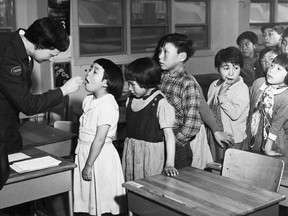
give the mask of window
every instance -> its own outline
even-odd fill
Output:
[[[73,44],[75,60],[84,57],[95,56],[99,55],[104,56],[117,56],[126,59],[131,55],[147,55],[153,52],[159,39],[166,34],[173,32],[177,32],[186,34],[196,42],[197,49],[209,49],[209,0],[109,0],[78,0],[72,2],[72,20],[74,32]]]
[[[15,15],[14,10],[14,0],[1,0],[0,3],[0,32],[9,32],[14,31],[15,27],[14,18]]]
[[[288,26],[288,15],[287,17],[288,9],[288,0],[251,0],[250,11],[250,29],[257,34],[259,38],[262,38],[261,30],[260,30],[263,25],[270,23],[278,23],[286,27]]]
[[[179,0],[175,0],[175,32],[186,34],[196,42],[196,49],[208,49],[209,47],[209,19],[208,15],[209,7],[209,1],[195,1]]]

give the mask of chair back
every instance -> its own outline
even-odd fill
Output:
[[[226,150],[223,164],[222,175],[230,178],[251,184],[259,187],[265,189],[277,192],[279,191],[280,184],[284,168],[284,163],[282,160],[268,156],[254,153],[235,149]]]
[[[79,122],[69,121],[55,121],[54,123],[54,127],[59,129],[63,130],[77,134],[79,133]]]

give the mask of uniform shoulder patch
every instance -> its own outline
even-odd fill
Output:
[[[17,66],[13,67],[10,71],[11,74],[17,76],[22,74],[22,67],[20,66]]]

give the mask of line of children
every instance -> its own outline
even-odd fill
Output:
[[[213,133],[208,132],[209,142],[214,161],[222,161],[226,147],[231,147],[244,150],[248,150],[248,141],[250,151],[263,152],[269,155],[288,155],[288,149],[285,145],[288,128],[286,124],[288,118],[284,118],[288,105],[287,87],[288,81],[288,58],[286,54],[278,55],[269,67],[273,55],[278,54],[268,44],[275,45],[277,40],[273,39],[274,34],[278,29],[263,27],[262,31],[266,47],[260,55],[264,73],[268,70],[266,77],[257,79],[251,87],[251,106],[248,88],[240,74],[243,64],[243,56],[254,60],[257,37],[249,31],[242,34],[236,39],[240,49],[233,47],[228,47],[219,51],[215,57],[215,67],[220,75],[220,79],[213,82],[210,86],[208,93],[208,102],[210,109],[205,101],[201,88],[193,76],[185,71],[184,64],[194,53],[193,42],[187,36],[176,33],[166,35],[158,41],[153,58],[141,58],[130,63],[125,71],[125,77],[129,84],[129,90],[131,94],[126,103],[127,109],[127,137],[125,141],[122,162],[122,168],[118,153],[111,142],[115,136],[119,114],[118,106],[115,100],[121,94],[123,86],[123,79],[121,71],[114,63],[106,59],[99,59],[94,62],[86,77],[85,89],[92,95],[86,96],[83,102],[83,114],[80,118],[79,138],[76,150],[75,162],[77,166],[74,173],[74,212],[87,212],[92,215],[100,215],[104,213],[120,214],[126,212],[125,191],[122,187],[124,180],[128,181],[150,176],[162,172],[169,176],[174,176],[178,174],[177,169],[187,166],[191,166],[192,154],[190,143],[199,133],[203,120],[209,126]],[[247,117],[251,123],[246,129]]]

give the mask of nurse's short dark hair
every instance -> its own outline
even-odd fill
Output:
[[[216,70],[217,68],[218,70],[222,63],[229,63],[229,62],[236,65],[239,65],[241,69],[243,66],[243,58],[241,53],[238,48],[231,46],[226,48],[225,49],[221,49],[216,55],[214,61],[214,63]]]
[[[54,18],[46,17],[37,20],[32,23],[25,32],[25,38],[29,41],[34,44],[36,50],[37,49],[47,49],[51,50],[56,49],[62,52],[66,51],[68,49],[70,42],[69,36],[62,23]]]
[[[107,92],[113,95],[115,98],[116,99],[120,98],[122,94],[124,82],[122,71],[119,66],[118,66],[113,62],[110,60],[102,58],[96,60],[92,63],[96,63],[100,65],[104,70],[103,80],[106,79],[108,87],[107,88]]]
[[[145,89],[157,87],[158,84],[160,84],[161,77],[161,73],[162,71],[160,65],[150,57],[146,57],[142,58],[139,58],[132,62],[126,67],[125,72],[125,79],[128,81],[136,81],[141,88],[147,88]]]

